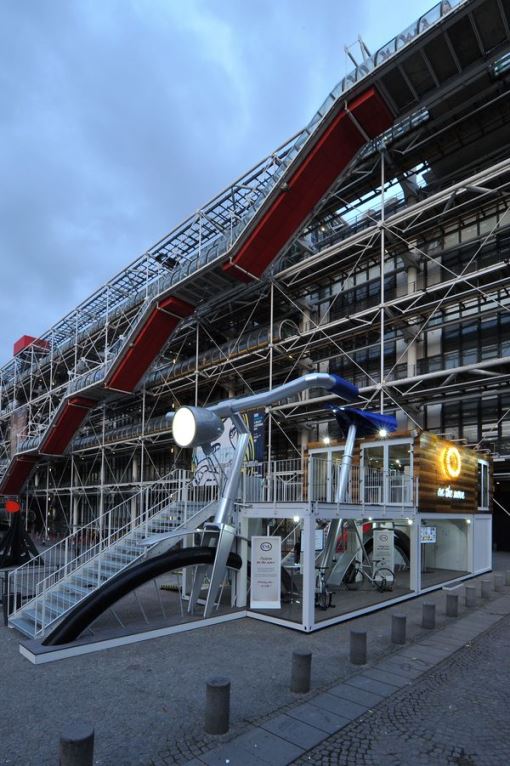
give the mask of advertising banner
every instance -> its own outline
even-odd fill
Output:
[[[392,570],[394,569],[394,535],[393,530],[384,528],[373,530],[373,557],[374,567],[386,567]]]
[[[250,609],[281,609],[281,537],[269,536],[265,537],[259,536],[251,536],[251,582]]]
[[[221,481],[221,473],[228,474],[237,444],[238,436],[237,429],[228,417],[224,422],[224,432],[213,442],[212,447],[215,459],[214,464],[209,460],[201,447],[195,448],[193,456],[193,464],[195,472],[195,484],[202,486],[215,485]],[[252,465],[254,461],[264,462],[265,440],[265,424],[263,412],[254,412],[242,416],[250,430],[250,439],[245,458],[245,464]],[[257,475],[257,468],[246,469],[247,475]]]

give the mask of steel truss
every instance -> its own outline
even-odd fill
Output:
[[[441,335],[453,326],[467,327],[475,317],[499,319],[510,314],[509,246],[505,237],[510,230],[510,161],[503,146],[437,174],[441,162],[501,129],[507,115],[509,90],[504,80],[486,76],[509,41],[508,36],[467,62],[457,58],[455,23],[464,15],[475,30],[484,6],[482,0],[440,3],[407,32],[358,66],[353,79],[346,78],[328,97],[309,125],[179,226],[42,336],[48,349],[32,345],[0,370],[0,458],[5,466],[15,450],[31,453],[69,395],[96,391],[129,343],[151,304],[169,290],[198,308],[193,315],[183,319],[140,383],[123,398],[112,391],[87,415],[63,459],[45,458],[29,482],[23,500],[42,522],[42,533],[80,526],[167,474],[173,465],[187,467],[187,458],[173,446],[164,412],[183,403],[209,403],[224,397],[270,388],[309,370],[338,370],[361,385],[361,405],[406,413],[405,426],[423,425],[443,431],[439,408],[448,403],[504,392],[510,376],[510,351],[469,363],[446,364]],[[361,150],[266,274],[251,285],[236,285],[212,268],[249,229],[253,218],[285,180],[289,167],[338,99],[369,76],[400,119],[390,131]],[[308,442],[331,432],[325,397],[311,394],[266,411],[267,458],[302,455]],[[435,23],[440,24],[441,39],[451,51],[455,72],[440,78],[430,42]],[[425,96],[409,65],[415,52],[432,81]],[[396,103],[390,79],[399,75],[409,92],[405,104]],[[469,89],[483,77],[486,99]],[[454,103],[453,95],[467,91],[471,95]],[[498,11],[505,20],[509,12],[504,2]]]

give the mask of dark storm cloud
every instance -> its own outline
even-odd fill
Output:
[[[5,0],[0,5],[0,166],[2,194],[0,200],[0,362],[9,359],[13,341],[22,334],[41,334],[76,304],[232,180],[304,125],[345,70],[344,43],[355,39],[379,0],[316,0],[191,1],[165,0]],[[392,7],[393,25],[386,31],[387,18],[368,32],[380,43],[411,21],[426,5],[417,0],[416,11],[400,22]]]

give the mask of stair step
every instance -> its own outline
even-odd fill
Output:
[[[48,600],[50,604],[54,604],[57,606],[68,608],[66,607],[76,604],[80,599],[82,594],[76,592],[56,591],[48,595]],[[87,589],[87,593],[89,592]]]
[[[14,627],[22,633],[27,636],[31,638],[35,636],[36,631],[35,624],[31,621],[27,620],[24,615],[19,615],[9,619],[9,625]]]
[[[76,593],[81,598],[91,593],[91,589],[78,585],[71,581],[64,584],[64,587],[68,593]]]
[[[135,554],[117,550],[113,550],[108,553],[109,560],[113,560],[117,561],[128,562],[132,561],[135,557]]]
[[[30,619],[35,625],[42,625],[42,620],[44,615],[45,623],[47,624],[60,614],[60,610],[47,604],[43,606],[41,602],[31,607],[27,607],[23,612],[23,616]]]

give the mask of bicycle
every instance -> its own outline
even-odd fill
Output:
[[[316,579],[315,602],[315,607],[324,610],[328,608],[333,608],[336,606],[332,602],[333,593],[327,589],[326,574],[328,567],[316,567],[317,572]]]
[[[356,583],[356,580],[359,574],[363,580],[367,580],[378,592],[391,591],[395,580],[395,573],[388,567],[380,566],[380,560],[376,560],[372,562],[362,562],[354,561],[345,576],[345,583],[347,587]]]

